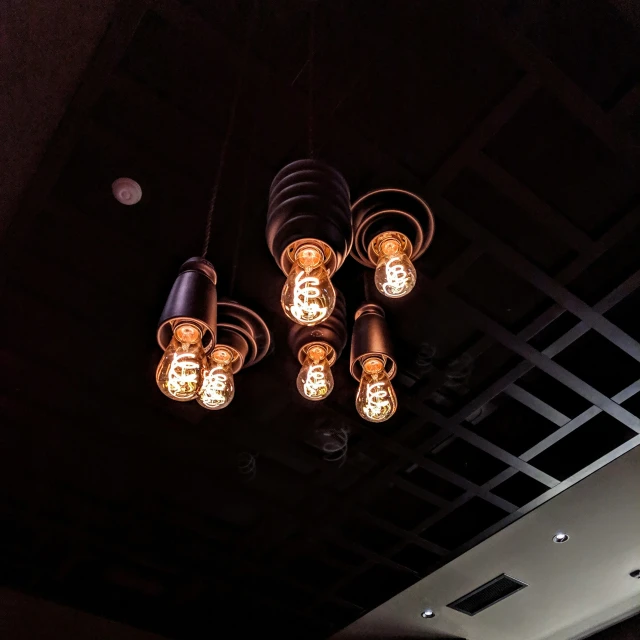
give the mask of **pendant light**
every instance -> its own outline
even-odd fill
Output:
[[[164,352],[156,371],[156,382],[163,393],[174,400],[187,401],[195,399],[201,386],[206,366],[206,354],[211,351],[216,341],[217,307],[216,274],[214,268],[206,259],[195,257],[186,261],[182,266],[170,292],[159,321],[157,336],[158,343]]]
[[[266,238],[269,250],[286,277],[281,297],[281,305],[286,316],[295,323],[307,326],[317,325],[331,316],[337,297],[330,277],[340,268],[351,249],[353,237],[349,188],[341,173],[315,158],[313,115],[313,74],[315,54],[315,5],[311,2],[309,18],[308,91],[308,145],[309,159],[299,160],[285,166],[275,177],[270,188],[266,230]]]
[[[377,290],[386,297],[395,298],[406,296],[415,286],[417,275],[413,262],[423,254],[432,242],[435,228],[434,217],[428,205],[416,195],[400,189],[381,189],[369,193],[363,196],[352,205],[355,232],[353,257],[365,267],[375,268],[375,282]]]
[[[338,290],[336,301],[335,310],[329,318],[316,327],[312,327],[296,324],[292,325],[289,334],[289,345],[292,351],[302,366],[297,378],[296,385],[299,392],[303,398],[313,401],[318,401],[326,399],[334,388],[334,382],[331,368],[340,356],[347,343],[346,306],[344,297]]]
[[[383,422],[392,417],[397,408],[397,398],[391,382],[396,373],[396,364],[393,358],[391,341],[383,308],[376,304],[366,303],[360,307],[356,313],[351,343],[350,370],[352,375],[359,383],[356,399],[356,409],[361,417],[372,422]]]
[[[340,267],[349,253],[352,243],[352,227],[348,185],[339,172],[314,158],[294,162],[286,166],[275,176],[270,190],[266,234],[267,244],[272,255],[287,278],[281,296],[282,308],[289,319],[298,324],[313,326],[325,321],[333,312],[336,301],[336,293],[330,278]]]
[[[218,302],[217,309],[218,318],[217,329],[217,341],[208,358],[207,366],[204,371],[202,384],[197,394],[197,400],[200,405],[209,410],[217,410],[227,407],[233,399],[235,392],[234,375],[241,370],[257,363],[267,355],[271,346],[271,337],[267,326],[257,313],[234,301],[227,300]]]
[[[221,308],[224,313],[225,322],[218,327],[217,317],[218,309],[216,285],[217,277],[213,266],[207,259],[211,240],[212,222],[226,156],[233,129],[237,107],[248,62],[251,34],[257,18],[257,2],[254,3],[247,29],[243,64],[237,80],[208,209],[202,256],[189,259],[181,267],[160,317],[156,338],[164,353],[156,370],[156,382],[161,391],[170,398],[179,401],[197,400],[203,406],[210,409],[222,408],[230,403],[234,394],[233,373],[260,360],[268,350],[270,342],[269,333],[263,321],[252,311],[235,303],[224,303]],[[217,336],[220,328],[223,335]],[[218,344],[219,336],[224,340]]]

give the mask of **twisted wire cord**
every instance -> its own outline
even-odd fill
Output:
[[[211,193],[205,227],[205,236],[202,253],[202,258],[207,258],[210,245],[213,217],[219,191],[222,175],[226,160],[229,145],[235,124],[237,108],[248,67],[251,40],[258,16],[258,0],[254,0],[248,21],[242,60],[237,78],[229,114],[226,131],[221,148],[220,155],[213,188]]]

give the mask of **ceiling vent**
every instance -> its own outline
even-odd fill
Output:
[[[524,588],[529,585],[503,574],[447,605],[448,607],[471,616],[475,615],[493,605]]]

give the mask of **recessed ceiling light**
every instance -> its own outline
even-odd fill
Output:
[[[569,540],[569,535],[563,532],[558,532],[553,538],[553,542],[556,543],[563,543]]]
[[[433,610],[429,608],[421,612],[421,617],[426,618],[434,618],[435,614]]]

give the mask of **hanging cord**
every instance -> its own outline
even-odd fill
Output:
[[[315,158],[316,154],[314,143],[314,69],[315,47],[315,1],[313,0],[310,5],[309,16],[308,53],[308,85],[307,89],[308,93],[308,152],[311,159]]]
[[[236,117],[237,107],[248,67],[251,38],[257,21],[258,9],[258,0],[254,0],[248,20],[244,46],[242,62],[239,69],[228,119],[227,127],[221,148],[219,161],[213,188],[211,194],[205,228],[205,236],[202,253],[203,258],[207,258],[211,237],[213,215],[216,204],[223,170],[227,155],[229,143],[232,135]]]
[[[255,150],[255,143],[259,120],[258,114],[259,102],[255,100],[252,116],[251,136],[250,137],[251,143],[249,151],[246,155],[244,175],[243,179],[242,194],[238,224],[238,228],[233,256],[231,274],[229,288],[229,295],[233,300],[235,288],[237,271],[240,258],[240,251],[242,244],[244,233],[246,220],[249,213],[248,199],[250,175],[252,160],[256,157]],[[264,88],[265,80],[261,78],[259,87]]]

